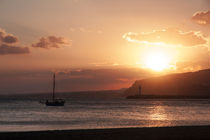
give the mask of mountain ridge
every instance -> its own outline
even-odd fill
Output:
[[[210,96],[210,69],[205,69],[198,71],[194,72],[180,73],[172,74],[161,76],[144,79],[140,80],[136,80],[131,87],[128,88],[124,93],[125,96],[130,96],[137,95],[139,92],[138,87],[141,86],[142,88],[142,95],[154,95],[181,96]]]

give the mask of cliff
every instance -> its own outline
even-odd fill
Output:
[[[127,89],[124,93],[125,96],[130,96],[137,95],[139,91],[138,88],[141,84],[142,90],[142,95],[158,95],[177,96],[210,96],[210,69],[205,69],[207,70],[200,70],[202,71],[184,73],[174,74],[157,77],[149,78],[150,79],[137,80],[131,87]]]

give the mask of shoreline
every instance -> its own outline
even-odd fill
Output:
[[[210,96],[176,96],[170,95],[172,96],[164,95],[134,95],[132,96],[127,96],[126,99],[210,99]]]
[[[156,127],[134,128],[117,128],[95,129],[89,129],[67,130],[59,130],[39,131],[17,132],[0,132],[0,139],[3,140],[17,139],[26,140],[137,140],[144,139],[142,140],[163,139],[173,140],[182,139],[199,139],[197,140],[206,139],[210,139],[210,127],[209,125],[207,126],[186,126],[164,127]]]

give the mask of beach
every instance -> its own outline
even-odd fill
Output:
[[[10,140],[14,139],[27,140],[160,140],[166,139],[169,140],[178,140],[195,139],[199,140],[206,139],[210,139],[210,126],[178,126],[176,127],[162,127],[140,128],[124,128],[102,129],[95,129],[65,130],[43,131],[19,132],[1,132],[0,135],[0,139],[3,140]]]

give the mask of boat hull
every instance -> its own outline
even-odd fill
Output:
[[[48,101],[48,100],[45,102],[46,106],[64,106],[65,102],[64,100],[56,100]]]

